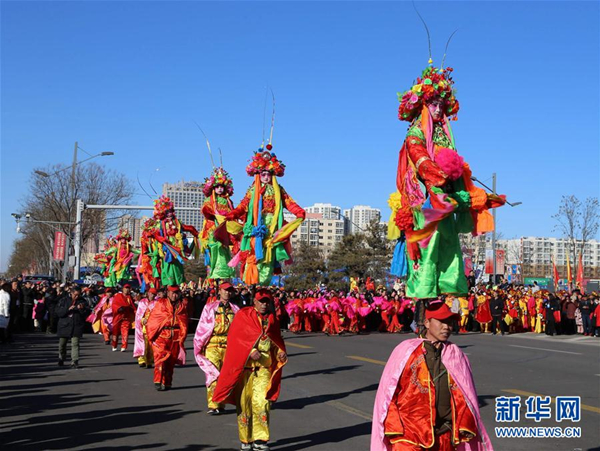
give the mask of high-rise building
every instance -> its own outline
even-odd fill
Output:
[[[194,226],[200,232],[203,222],[203,217],[201,213],[201,209],[205,199],[204,193],[202,191],[202,183],[193,181],[187,182],[183,181],[172,184],[168,183],[163,184],[163,194],[169,197],[174,204],[177,217],[183,224]],[[178,207],[190,207],[195,210],[178,210]]]
[[[323,217],[322,213],[307,213],[306,218],[298,229],[294,233],[291,237],[291,242],[292,246],[297,246],[301,241],[309,244],[313,246],[321,248],[326,256],[332,251],[336,243],[342,240],[345,233],[345,221],[342,219],[327,219]]]
[[[329,203],[316,203],[313,205],[305,208],[306,213],[312,213],[321,214],[323,219],[341,219],[341,209],[339,206],[335,206]]]
[[[355,233],[364,232],[367,228],[371,221],[375,220],[379,222],[381,218],[381,210],[368,206],[359,205],[351,207],[350,209],[344,209],[344,216],[348,222],[347,226],[348,228],[347,232],[351,234]]]
[[[569,261],[575,278],[575,269],[579,261],[579,254],[581,250],[582,241],[576,241],[576,249],[570,249],[570,244],[568,240],[563,238],[535,237],[523,237],[518,239],[498,240],[497,247],[506,251],[506,264],[522,264],[523,272],[526,276],[539,277],[550,277],[552,273],[552,261],[556,265],[561,277],[566,278],[567,262],[567,254],[569,254]],[[584,268],[584,278],[600,278],[600,243],[596,240],[589,240],[583,245],[582,260]]]

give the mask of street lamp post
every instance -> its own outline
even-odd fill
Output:
[[[494,228],[492,232],[492,247],[493,269],[493,282],[495,285],[496,281],[497,264],[496,259],[496,213],[496,207],[492,211]],[[497,178],[497,174],[493,172],[492,179],[492,188],[491,188],[478,179],[472,175],[471,179],[489,190],[495,195],[497,195],[496,186]],[[515,207],[523,203],[519,201],[510,203],[507,199],[506,204],[512,207]]]
[[[71,212],[74,201],[79,209],[79,203],[77,202],[76,181],[76,171],[78,165],[97,157],[114,155],[114,152],[103,152],[93,155],[88,158],[78,162],[78,141],[74,145],[73,160],[72,165],[50,174],[39,170],[33,171],[38,175],[42,177],[49,177],[57,174],[67,169],[71,169],[71,175],[68,204],[68,232],[66,235],[66,252],[62,274],[63,282],[66,282],[69,268],[69,253],[71,245],[71,219]],[[76,238],[75,247],[75,264],[74,279],[79,278],[78,252],[81,244]],[[75,223],[80,235],[81,227],[80,218]],[[81,208],[83,212],[83,205]]]

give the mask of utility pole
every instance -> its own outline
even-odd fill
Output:
[[[495,286],[496,282],[497,263],[496,260],[496,230],[497,226],[496,217],[496,208],[493,208],[492,211],[494,228],[492,234],[492,239],[493,261],[493,283]],[[496,179],[497,181],[496,173],[493,173],[492,178],[493,178],[492,189],[493,194],[495,195],[497,194],[496,187]]]
[[[78,142],[75,142],[74,149],[71,176],[69,196],[68,202],[69,202],[68,214],[68,218],[67,222],[71,222],[71,210],[73,207],[74,202],[76,198],[76,178],[77,158]],[[67,227],[65,256],[62,274],[62,279],[65,284],[67,280],[67,276],[69,268],[69,257],[71,242],[71,225],[67,226]]]

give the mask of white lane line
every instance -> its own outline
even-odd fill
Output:
[[[337,401],[331,400],[333,401],[327,401],[326,404],[331,406],[337,409],[345,412],[359,417],[367,420],[372,421],[372,415],[369,414]]]
[[[512,347],[530,349],[544,351],[562,353],[578,355],[582,355],[581,353],[566,351],[552,349],[542,348],[533,347],[516,345],[508,345]]]

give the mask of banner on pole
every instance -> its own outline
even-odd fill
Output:
[[[54,243],[53,254],[53,258],[56,260],[64,260],[65,256],[66,240],[66,234],[59,231],[55,231]]]

